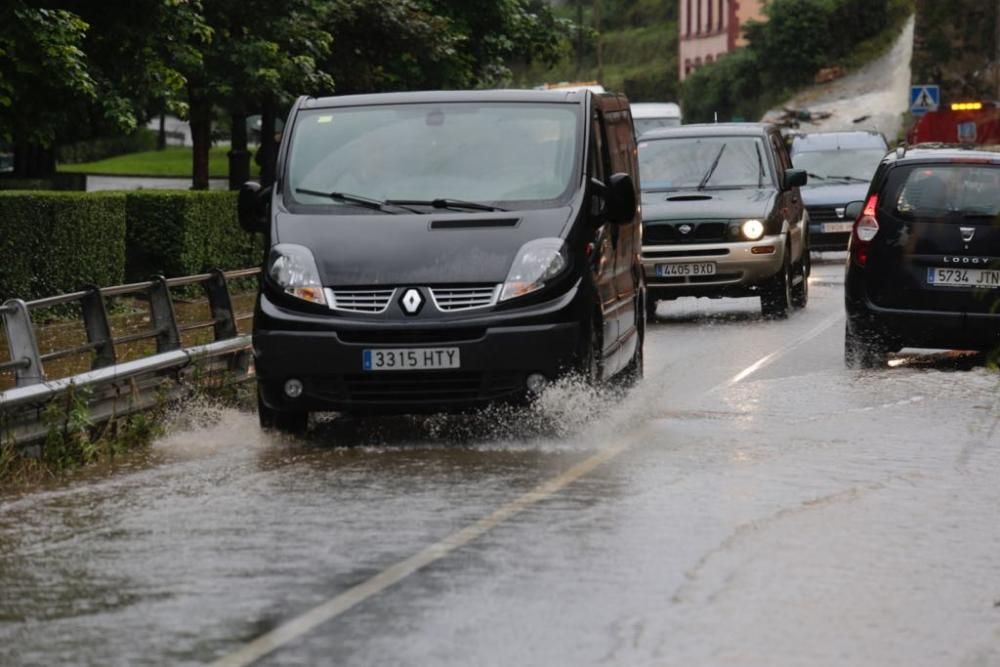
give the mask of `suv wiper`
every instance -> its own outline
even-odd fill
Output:
[[[808,178],[813,179],[826,180],[832,177],[822,175],[812,172],[807,172]]]
[[[764,173],[764,169],[762,156],[759,143],[758,142],[754,142],[758,163],[759,170],[758,177],[758,189],[762,188]]]
[[[375,199],[353,194],[341,192],[326,192],[302,188],[295,188],[296,193],[325,197],[338,202],[348,203],[383,212],[395,214],[399,212],[386,207],[390,203]]]
[[[869,183],[869,180],[853,176],[845,175],[830,175],[826,177],[829,179],[843,180],[851,182],[865,183]]]
[[[503,208],[481,203],[448,198],[438,198],[429,200],[386,200],[386,204],[405,206],[428,206],[438,209],[460,209],[475,210],[493,212],[502,212],[508,210]]]
[[[702,178],[696,189],[700,191],[704,189],[711,178],[726,148],[727,144],[723,143],[718,153],[707,171]]]

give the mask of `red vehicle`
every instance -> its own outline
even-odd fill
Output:
[[[951,104],[950,108],[928,113],[921,117],[908,133],[907,144],[931,143],[981,145],[1000,145],[1000,106],[992,102],[961,102]]]

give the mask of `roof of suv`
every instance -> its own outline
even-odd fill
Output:
[[[713,123],[711,124],[692,124],[676,127],[651,130],[642,135],[642,140],[684,137],[709,136],[762,136],[774,126],[762,123]]]
[[[888,150],[887,142],[881,133],[873,131],[840,131],[838,132],[823,132],[798,135],[794,136],[791,149],[793,153],[817,151],[842,150],[875,149]]]
[[[895,163],[918,162],[944,162],[970,160],[980,160],[1000,163],[1000,147],[992,146],[965,146],[954,144],[939,144],[927,143],[908,148],[902,147],[890,153],[884,158],[883,162]]]

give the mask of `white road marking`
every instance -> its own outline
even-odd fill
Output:
[[[212,667],[245,667],[299,638],[320,625],[333,619],[454,551],[474,541],[498,525],[512,518],[526,509],[554,495],[600,466],[613,460],[642,440],[647,427],[643,427],[619,443],[601,450],[496,510],[491,514],[429,546],[416,554],[405,559],[294,618],[212,663]],[[820,334],[844,316],[840,313],[827,319],[792,343],[761,358],[728,380],[709,390],[706,394],[721,388],[731,387]]]

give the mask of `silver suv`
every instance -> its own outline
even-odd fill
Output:
[[[685,296],[718,297],[760,296],[764,316],[784,318],[792,307],[804,307],[808,299],[809,252],[808,219],[798,188],[807,182],[807,173],[793,168],[778,129],[764,124],[729,124],[691,125],[645,133],[639,145],[643,214],[642,262],[648,287],[647,316],[655,317],[657,301]]]

